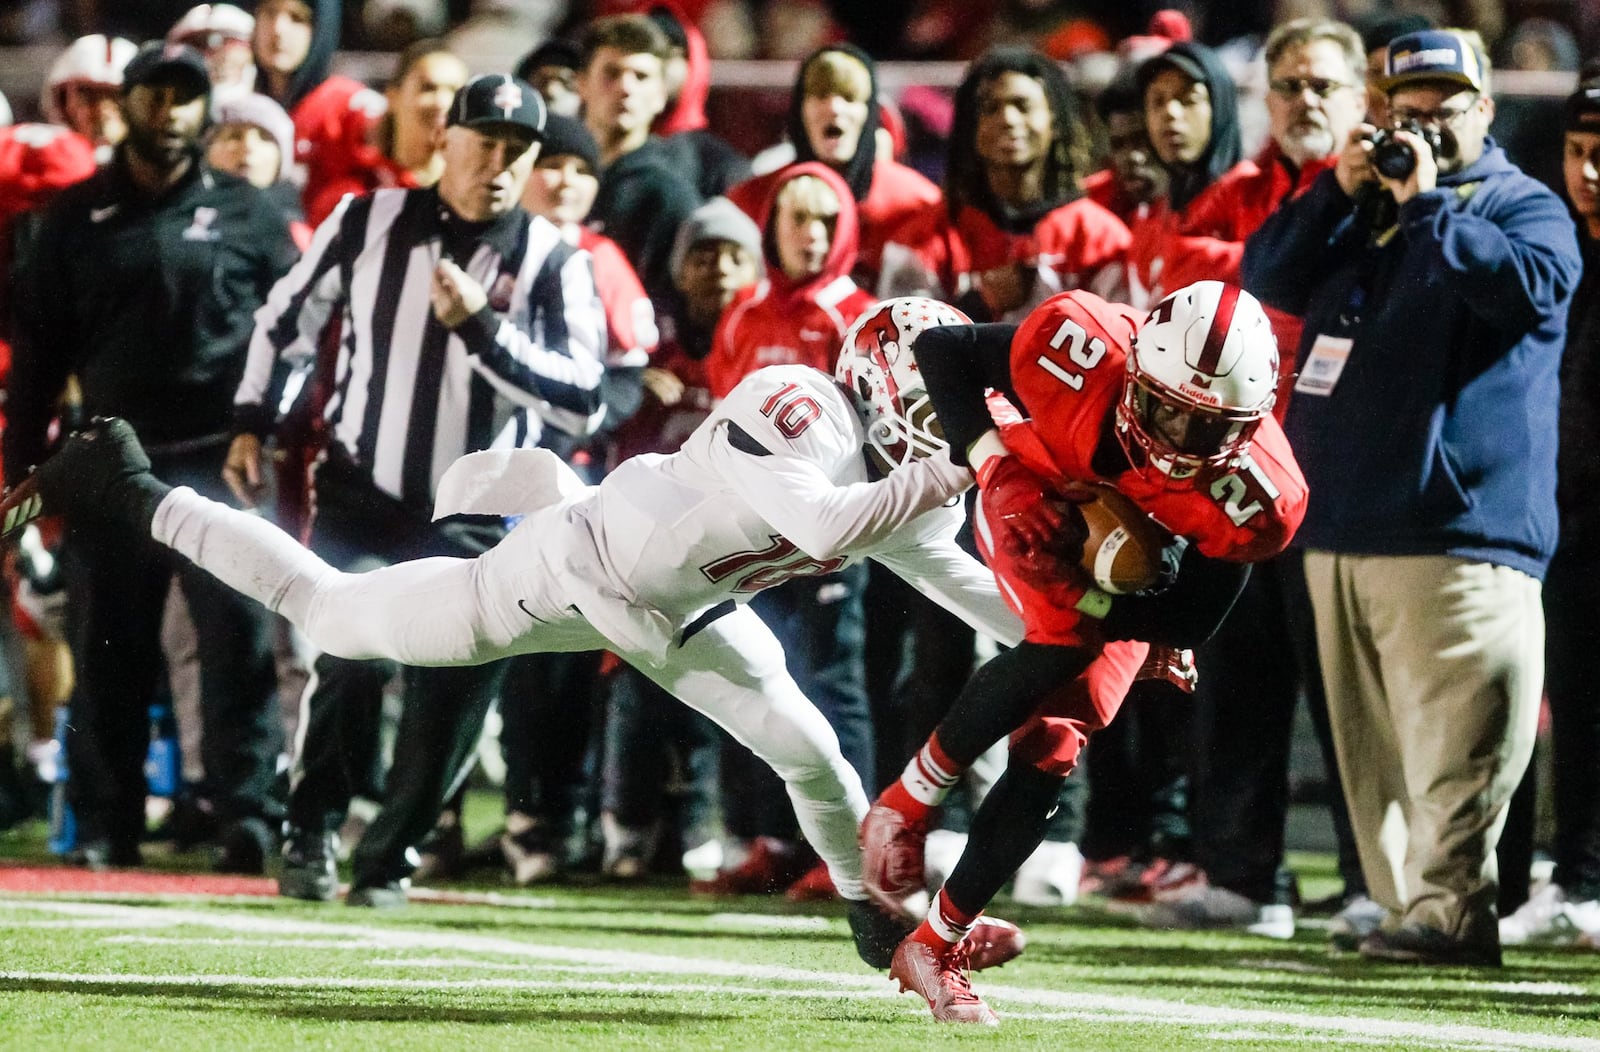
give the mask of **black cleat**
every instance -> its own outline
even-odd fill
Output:
[[[78,519],[97,517],[125,521],[147,532],[156,507],[170,488],[150,474],[151,463],[131,425],[121,418],[97,418],[86,428],[73,434],[26,479],[0,499],[0,536],[9,536],[42,515],[62,515]]]
[[[857,952],[863,961],[873,968],[884,969],[889,967],[899,944],[910,934],[914,927],[905,918],[887,913],[868,898],[867,900],[848,900],[848,922]]]

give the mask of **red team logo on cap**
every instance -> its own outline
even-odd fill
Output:
[[[523,105],[523,95],[519,86],[508,79],[496,88],[492,101],[492,105],[502,110],[508,118]]]

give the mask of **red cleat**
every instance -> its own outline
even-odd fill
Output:
[[[896,950],[889,971],[890,978],[899,981],[901,991],[913,991],[926,999],[935,1021],[996,1026],[999,1022],[998,1016],[973,990],[967,977],[969,965],[965,942],[951,946],[942,954],[915,938],[906,938]]]
[[[1024,932],[1015,924],[1001,919],[981,915],[960,945],[969,958],[970,971],[979,971],[1000,966],[1019,956],[1025,948],[1027,940]]]
[[[862,823],[859,836],[863,859],[863,882],[868,895],[884,908],[902,914],[907,912],[904,900],[917,892],[925,890],[925,846],[928,823],[912,821],[899,811],[880,803],[874,803]]]
[[[691,894],[717,896],[776,894],[793,884],[808,872],[816,857],[807,845],[764,836],[756,838],[746,859],[737,867],[721,870],[712,879],[690,881]]]
[[[797,902],[830,901],[840,898],[825,861],[818,860],[806,873],[788,887],[784,895],[788,901]]]

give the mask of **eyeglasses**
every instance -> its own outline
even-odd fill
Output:
[[[1403,107],[1391,107],[1389,111],[1390,121],[1396,126],[1413,123],[1419,126],[1436,128],[1454,124],[1477,105],[1475,101],[1465,107],[1440,109],[1436,111],[1424,111]]]
[[[1269,81],[1269,87],[1272,92],[1287,99],[1299,99],[1308,88],[1318,99],[1327,99],[1340,90],[1353,87],[1351,83],[1324,78],[1311,77],[1307,78],[1282,78]]]

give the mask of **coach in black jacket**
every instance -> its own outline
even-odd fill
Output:
[[[232,397],[243,371],[252,313],[296,257],[287,224],[259,189],[205,165],[198,147],[210,101],[206,67],[197,51],[154,45],[142,49],[126,69],[122,103],[130,131],[109,166],[64,193],[46,213],[36,247],[18,272],[16,349],[8,394],[4,455],[8,483],[17,481],[46,454],[48,427],[70,376],[78,377],[86,413],[125,416],[146,436],[157,476],[226,499],[218,474],[231,437]],[[91,865],[138,865],[146,791],[143,762],[149,738],[147,712],[163,672],[158,632],[169,581],[176,571],[196,626],[202,672],[204,799],[224,824],[219,869],[261,872],[281,807],[270,798],[281,741],[269,614],[163,550],[99,520],[70,521],[63,557],[68,582],[77,684],[67,745],[72,776],[68,789],[79,827],[78,861]]]

